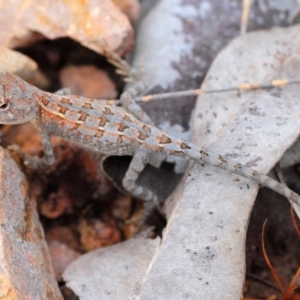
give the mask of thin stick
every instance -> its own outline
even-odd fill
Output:
[[[289,80],[283,79],[281,80],[274,80],[270,82],[261,84],[259,83],[249,83],[241,84],[237,86],[233,87],[217,89],[206,89],[208,90],[203,89],[187,90],[183,91],[173,92],[158,94],[149,95],[141,97],[136,99],[138,101],[147,102],[151,100],[158,100],[170,98],[184,97],[198,95],[206,94],[219,93],[237,91],[245,91],[261,89],[267,89],[277,87],[281,87],[289,85],[298,84],[300,83],[300,79],[293,79]]]
[[[240,32],[241,35],[245,34],[247,30],[247,26],[249,21],[250,10],[251,4],[251,0],[243,0],[242,11],[241,17]]]

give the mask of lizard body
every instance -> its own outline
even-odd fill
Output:
[[[124,188],[138,198],[157,201],[156,195],[149,190],[134,183],[151,158],[151,155],[164,154],[179,156],[202,163],[207,163],[243,176],[272,189],[289,199],[293,203],[300,204],[300,196],[282,184],[257,171],[221,155],[212,153],[198,146],[170,136],[154,126],[149,118],[132,99],[132,91],[125,92],[121,97],[121,102],[125,107],[115,105],[115,101],[105,100],[98,100],[92,101],[88,98],[70,95],[62,96],[45,92],[27,83],[15,75],[4,72],[0,74],[0,124],[18,124],[31,121],[40,131],[44,148],[44,166],[53,163],[55,159],[52,147],[50,143],[50,135],[56,135],[70,141],[79,143],[94,150],[111,155],[129,155],[134,156],[123,180]]]

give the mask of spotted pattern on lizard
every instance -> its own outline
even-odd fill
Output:
[[[129,155],[134,156],[123,180],[123,187],[137,197],[147,200],[157,201],[156,195],[151,191],[141,186],[136,185],[136,180],[149,161],[152,154],[164,154],[181,156],[194,161],[209,164],[241,175],[276,191],[295,203],[300,204],[300,197],[285,186],[265,175],[226,157],[211,152],[198,146],[170,136],[153,125],[146,122],[149,118],[142,110],[136,108],[131,98],[131,91],[125,92],[121,97],[121,102],[125,107],[115,105],[113,101],[98,100],[94,101],[83,97],[73,96],[61,96],[41,91],[14,75],[5,72],[0,74],[0,124],[18,124],[30,121],[37,126],[42,136],[45,156],[44,163],[51,164],[54,160],[53,150],[51,146],[49,136],[53,134],[106,154],[115,155]]]

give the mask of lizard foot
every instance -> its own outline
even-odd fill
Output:
[[[13,144],[7,147],[8,150],[18,155],[23,162],[24,165],[29,168],[35,170],[48,167],[49,166],[53,163],[51,162],[47,162],[45,158],[34,157],[24,154],[20,147],[18,145],[14,144]]]

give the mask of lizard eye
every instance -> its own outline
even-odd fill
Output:
[[[7,110],[9,107],[9,102],[5,102],[1,104],[0,105],[0,110]]]

